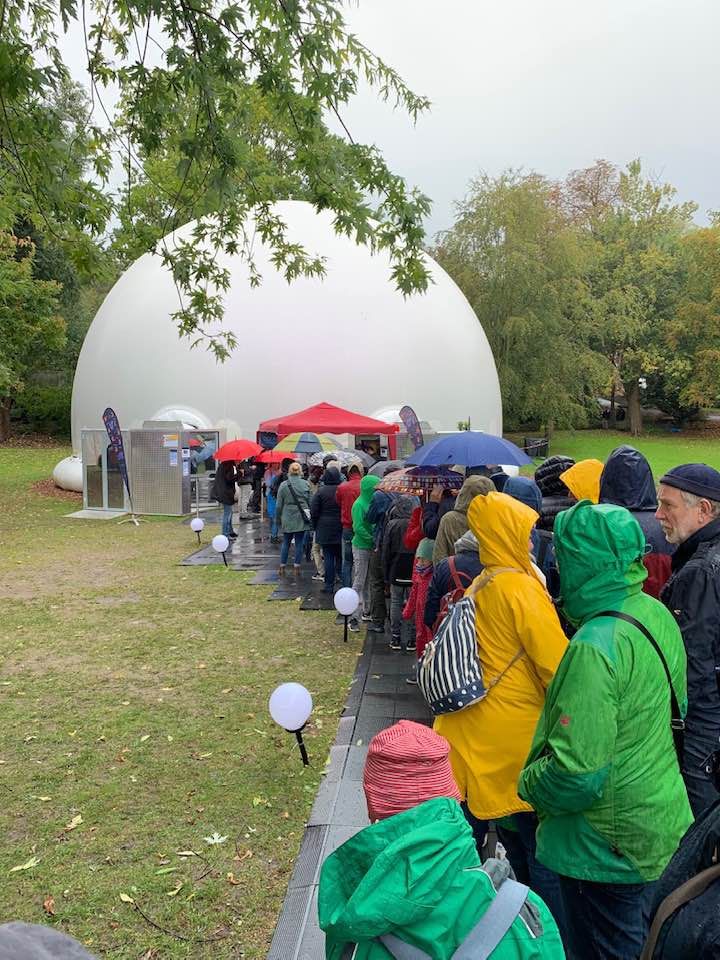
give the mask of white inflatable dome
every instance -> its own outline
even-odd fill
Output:
[[[73,450],[80,454],[81,428],[102,428],[102,410],[113,406],[123,429],[140,428],[144,420],[179,420],[195,428],[224,427],[230,437],[254,437],[260,421],[309,407],[322,400],[364,414],[409,404],[438,431],[454,431],[459,421],[471,418],[473,428],[500,435],[502,427],[501,399],[494,360],[482,327],[459,288],[435,262],[427,258],[433,281],[426,294],[404,298],[392,285],[388,255],[371,253],[333,230],[331,213],[319,214],[307,203],[288,200],[275,208],[287,225],[290,239],[327,258],[325,279],[299,279],[290,284],[272,267],[267,250],[257,241],[254,255],[264,281],[258,289],[249,287],[247,267],[241,258],[221,255],[220,262],[230,270],[231,286],[225,297],[225,324],[237,335],[238,347],[226,363],[217,363],[211,353],[180,338],[170,315],[179,307],[175,287],[159,256],[147,254],[138,259],[115,284],[95,317],[84,342],[75,375],[72,402]],[[187,225],[166,239],[169,244],[190,234],[193,225]]]

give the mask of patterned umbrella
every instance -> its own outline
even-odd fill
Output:
[[[388,492],[412,495],[420,495],[431,490],[434,486],[439,485],[445,488],[458,490],[463,486],[464,476],[447,468],[429,467],[411,467],[396,471],[383,478],[376,489]]]
[[[369,465],[374,464],[374,459],[365,454],[360,451],[350,450],[342,448],[336,448],[329,451],[321,451],[312,455],[308,461],[311,466],[322,466],[324,457],[332,456],[339,462],[340,466],[349,466],[355,463],[365,468],[369,459]]]
[[[281,452],[289,452],[307,454],[312,454],[322,450],[328,452],[337,448],[337,442],[326,436],[307,432],[301,433],[297,432],[288,435],[281,440],[273,449]]]

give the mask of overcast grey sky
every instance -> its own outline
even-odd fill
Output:
[[[412,88],[433,100],[432,110],[413,128],[409,120],[364,92],[343,114],[355,139],[377,143],[392,167],[433,198],[433,212],[428,224],[429,234],[452,224],[454,202],[465,194],[468,181],[480,171],[495,175],[510,166],[532,169],[558,178],[601,157],[622,164],[640,156],[646,170],[676,185],[681,200],[695,200],[700,206],[697,219],[704,223],[706,210],[720,208],[720,126],[718,122],[720,5],[716,0],[520,0],[361,0],[344,5],[350,30],[399,71]]]

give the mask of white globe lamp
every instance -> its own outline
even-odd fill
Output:
[[[310,716],[313,706],[311,694],[303,685],[295,682],[286,682],[277,687],[270,696],[268,706],[271,717],[280,726],[287,731],[295,734],[304,766],[309,764],[308,756],[303,740],[301,732]]]
[[[203,519],[199,517],[194,517],[191,521],[190,526],[192,531],[197,534],[198,544],[202,543],[201,542],[200,535],[205,526]]]
[[[221,554],[223,559],[224,565],[228,567],[226,556],[226,552],[229,546],[229,540],[224,534],[218,534],[212,538],[212,548],[217,552]]]
[[[348,642],[348,618],[354,614],[358,608],[360,600],[358,593],[353,589],[349,587],[342,587],[334,594],[334,605],[339,614],[344,617],[344,642]]]

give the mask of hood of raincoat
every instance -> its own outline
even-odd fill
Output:
[[[329,940],[348,942],[367,941],[389,932],[413,927],[441,905],[462,876],[461,870],[478,866],[480,862],[470,828],[457,801],[446,798],[435,798],[364,829],[349,840],[326,859],[321,871],[318,903],[319,923]]]
[[[603,471],[604,467],[601,461],[594,459],[587,459],[578,462],[560,475],[559,479],[563,481],[574,497],[578,500],[586,499],[594,503],[598,503],[600,492],[600,477]]]
[[[580,624],[603,610],[620,609],[623,602],[628,596],[641,592],[647,571],[642,561],[646,548],[645,536],[639,524],[627,509],[611,504],[596,505],[584,500],[558,515],[554,530],[554,543],[560,578],[563,609],[571,623]]]
[[[613,450],[607,460],[600,481],[599,502],[610,503],[625,507],[632,511],[653,511],[657,509],[656,489],[651,469],[647,460],[641,452],[628,445],[622,445]]]
[[[334,466],[325,468],[322,478],[322,483],[326,485],[339,485],[343,479],[338,468]]]
[[[506,481],[502,492],[527,505],[540,514],[542,506],[542,494],[537,484],[530,478],[518,476],[519,477],[509,477]]]
[[[386,514],[387,522],[397,519],[409,519],[415,508],[419,505],[419,501],[417,497],[410,495],[399,495],[390,506]]]
[[[455,542],[455,554],[466,552],[477,555],[479,550],[479,546],[477,538],[471,531],[468,531]]]
[[[366,511],[369,506],[373,495],[377,485],[381,482],[381,478],[370,474],[368,474],[361,479],[360,486],[360,492],[358,499]]]
[[[485,567],[513,567],[532,574],[532,562],[529,550],[529,541],[532,530],[538,518],[538,513],[507,494],[493,491],[484,496],[477,496],[471,503],[467,513],[470,530],[478,540],[480,560]]]
[[[473,499],[478,496],[487,494],[496,489],[490,478],[474,475],[466,478],[456,498],[453,508],[456,512],[467,513],[468,508]]]

